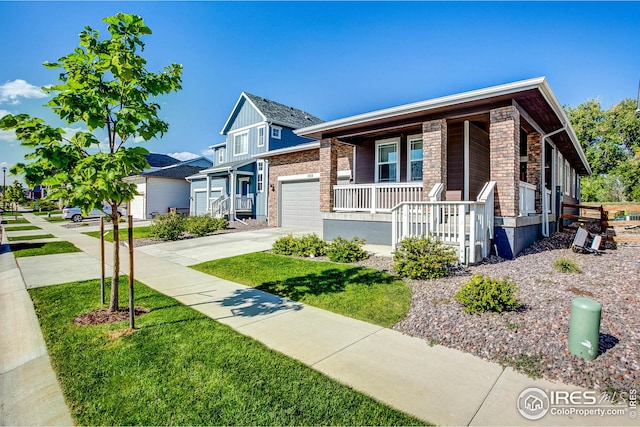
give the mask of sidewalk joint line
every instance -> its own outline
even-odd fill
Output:
[[[476,411],[474,413],[470,420],[467,424],[468,426],[472,424],[474,420],[484,405],[487,399],[494,389],[497,383],[502,376],[503,376],[506,369],[505,367],[502,367],[502,371],[501,371],[500,375],[498,375],[496,379],[478,407]]]
[[[383,327],[378,327],[380,328],[371,333],[364,336],[357,340],[350,343],[328,355],[318,360],[309,366],[314,367],[319,363],[324,361],[331,357],[360,342],[376,334],[382,330],[387,329]]]

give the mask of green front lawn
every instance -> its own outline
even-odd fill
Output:
[[[141,227],[133,227],[133,238],[136,239],[145,238],[149,238],[153,237],[150,233],[149,226],[145,226]],[[118,234],[120,241],[124,241],[128,240],[128,228],[119,228]],[[113,242],[113,230],[105,230],[105,241]],[[94,231],[92,232],[86,232],[82,233],[96,238],[100,238],[100,231]]]
[[[383,326],[390,327],[405,317],[409,309],[411,298],[410,290],[407,284],[384,272],[345,264],[313,261],[265,253],[253,253],[244,255],[207,262],[193,266],[194,269],[225,279],[257,288],[267,292],[340,314]]]
[[[51,234],[45,234],[41,235],[36,235],[16,236],[9,236],[8,239],[10,241],[22,241],[33,240],[50,238],[54,238],[55,236]]]
[[[23,231],[38,230],[42,229],[40,227],[32,225],[28,225],[26,226],[21,226],[5,227],[5,231]]]
[[[289,358],[141,284],[136,285],[136,305],[150,308],[150,312],[136,319],[137,330],[131,334],[121,334],[128,326],[128,321],[98,326],[74,325],[74,318],[78,315],[100,308],[99,280],[92,280],[30,290],[51,358],[76,425],[411,425],[424,424],[419,420],[397,411],[329,378],[299,362]],[[126,286],[121,286],[121,305],[126,307]]]
[[[56,241],[58,242],[40,243],[20,243],[10,244],[10,248],[16,258],[19,257],[35,256],[55,254],[75,252],[81,252],[81,250],[76,247],[71,243],[66,241]]]

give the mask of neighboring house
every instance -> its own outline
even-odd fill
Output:
[[[124,181],[136,183],[138,193],[130,203],[130,212],[134,219],[150,219],[156,214],[163,214],[174,208],[181,212],[189,212],[190,200],[190,183],[184,178],[196,174],[201,170],[211,167],[212,161],[201,157],[185,161],[181,161],[166,155],[153,153],[147,156],[150,167],[144,170],[140,175],[130,176]]]
[[[412,235],[431,234],[458,248],[461,262],[477,262],[495,248],[501,256],[511,258],[536,240],[553,232],[561,201],[579,202],[579,177],[591,174],[588,163],[566,115],[544,78],[536,78],[386,109],[310,126],[297,130],[296,134],[320,142],[268,153],[260,156],[269,161],[270,179],[269,219],[272,225],[291,225],[290,213],[294,212],[300,224],[322,222],[324,239],[359,236],[374,244],[396,245],[402,238]],[[351,173],[352,181],[348,184],[339,183],[340,178]],[[301,197],[305,195],[313,195],[314,203]]]
[[[256,157],[266,152],[282,149],[310,142],[309,138],[298,136],[292,132],[296,129],[321,123],[321,120],[301,110],[243,92],[236,103],[222,129],[221,134],[226,137],[226,141],[209,147],[213,150],[213,166],[189,177],[191,184],[191,215],[203,215],[226,216],[232,219],[237,217],[267,220],[267,187],[269,172],[268,163]]]

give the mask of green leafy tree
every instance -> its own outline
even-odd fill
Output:
[[[148,165],[145,156],[149,152],[141,147],[128,147],[124,144],[135,139],[146,141],[163,135],[168,129],[168,124],[159,118],[160,105],[155,101],[156,97],[181,89],[182,66],[175,64],[168,65],[162,72],[154,73],[146,70],[146,59],[139,54],[145,46],[140,37],[152,34],[140,16],[120,13],[103,19],[108,26],[109,37],[101,40],[99,30],[86,27],[79,35],[79,46],[55,63],[46,62],[44,67],[61,70],[58,84],[42,89],[54,95],[47,105],[66,123],[83,123],[89,131],[81,131],[68,138],[61,129],[46,124],[43,120],[23,114],[4,116],[0,121],[0,128],[14,131],[23,145],[34,150],[24,157],[31,162],[14,166],[11,172],[23,174],[29,185],[42,184],[49,186],[49,199],[55,200],[60,198],[70,205],[79,205],[84,212],[102,207],[103,202],[110,204],[114,236],[113,249],[113,273],[109,309],[113,311],[118,310],[118,292],[120,263],[119,252],[117,208],[120,204],[131,200],[136,193],[136,185],[123,182],[124,177],[141,172]],[[106,143],[102,144],[95,132],[106,132]]]
[[[13,204],[12,209],[15,214],[19,209],[19,205],[26,202],[27,200],[24,187],[20,182],[16,180],[11,186],[7,186],[6,191],[6,202]]]
[[[640,190],[637,176],[638,168],[637,154],[640,149],[640,118],[636,117],[637,101],[632,99],[626,99],[607,110],[603,110],[599,102],[595,100],[589,100],[575,108],[567,107],[566,110],[574,130],[580,142],[594,174],[590,177],[582,178],[581,193],[584,201],[602,202],[609,201],[640,200]]]

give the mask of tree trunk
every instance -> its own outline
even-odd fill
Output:
[[[119,245],[119,220],[117,212],[117,205],[111,204],[112,212],[111,217],[113,233],[113,268],[111,286],[109,310],[111,312],[119,310],[118,292],[119,282],[120,260],[119,255],[120,250]]]

